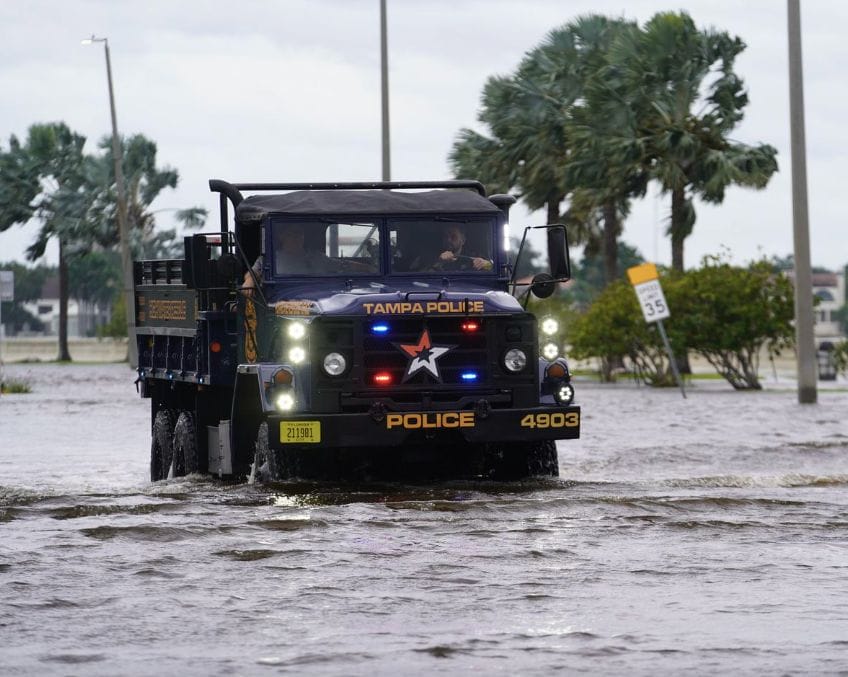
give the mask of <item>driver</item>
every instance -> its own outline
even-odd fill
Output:
[[[443,250],[430,268],[439,269],[449,266],[453,262],[458,262],[460,256],[470,260],[470,265],[475,270],[491,270],[493,265],[491,260],[477,256],[465,251],[466,236],[461,226],[457,224],[449,224],[442,231],[442,246]]]

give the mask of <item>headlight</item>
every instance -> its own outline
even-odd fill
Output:
[[[555,334],[559,329],[557,321],[554,318],[548,317],[541,322],[541,329],[543,333],[548,336]]]
[[[555,398],[560,405],[567,406],[574,400],[574,389],[572,385],[568,383],[561,383],[556,389],[554,393]]]
[[[290,411],[294,408],[295,402],[295,397],[291,392],[285,391],[275,396],[274,401],[275,407],[280,411]]]
[[[288,355],[290,361],[294,364],[299,364],[303,362],[306,358],[306,352],[301,346],[297,346],[290,349]]]
[[[337,376],[342,374],[346,368],[346,361],[343,355],[337,352],[333,352],[326,355],[323,362],[324,369],[327,374],[331,376]]]
[[[289,337],[294,340],[298,340],[303,338],[306,333],[306,326],[304,323],[295,321],[296,322],[291,322],[288,326],[287,333]]]
[[[527,361],[526,355],[522,350],[515,348],[508,350],[504,357],[504,364],[507,369],[512,372],[515,373],[522,371],[526,365]]]
[[[550,361],[556,359],[559,354],[559,351],[557,345],[551,342],[544,344],[542,349],[542,353],[545,358]]]

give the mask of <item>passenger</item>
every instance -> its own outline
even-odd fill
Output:
[[[377,266],[360,262],[328,257],[324,252],[304,248],[305,236],[304,225],[290,222],[275,229],[275,255],[274,264],[275,272],[279,274],[292,275],[332,274],[345,272],[362,273],[377,273]],[[251,268],[244,276],[242,292],[247,297],[253,296],[255,286],[254,277],[259,280],[264,261],[263,256],[259,255]]]
[[[305,274],[334,272],[334,262],[322,252],[304,249],[305,236],[303,224],[292,223],[283,225],[275,231],[275,268],[278,272],[286,274]],[[252,265],[253,276],[248,270],[244,277],[242,292],[246,297],[252,297],[254,290],[254,276],[259,279],[264,261],[261,254]]]

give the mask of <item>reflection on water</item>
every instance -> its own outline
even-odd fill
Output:
[[[844,423],[848,392],[823,392],[816,407],[797,407],[793,392],[743,395],[708,386],[682,401],[677,393],[583,385],[580,390],[585,419],[584,440],[560,445],[561,478],[515,483],[454,482],[429,485],[285,483],[255,486],[224,484],[198,476],[147,483],[149,411],[136,395],[124,366],[14,367],[31,372],[34,394],[0,398],[0,643],[3,669],[10,674],[319,674],[517,672],[535,674],[582,671],[612,673],[839,672],[848,668],[848,592],[848,431]]]

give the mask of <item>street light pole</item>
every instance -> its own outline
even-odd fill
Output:
[[[381,97],[382,119],[382,181],[391,181],[390,152],[389,100],[388,79],[388,56],[387,33],[386,0],[380,0],[380,23],[381,45]]]
[[[125,300],[128,337],[128,360],[131,368],[138,368],[138,357],[136,337],[132,260],[129,239],[126,192],[123,171],[122,146],[118,132],[111,66],[110,52],[107,38],[96,38],[93,34],[91,38],[83,40],[81,44],[91,44],[99,41],[104,44],[111,115],[112,135],[112,144],[117,195],[117,215],[123,275],[123,291]]]
[[[816,403],[817,396],[812,280],[809,235],[805,137],[804,105],[799,0],[787,0],[790,104],[790,123],[792,178],[795,283],[795,316],[798,371],[798,403]]]

